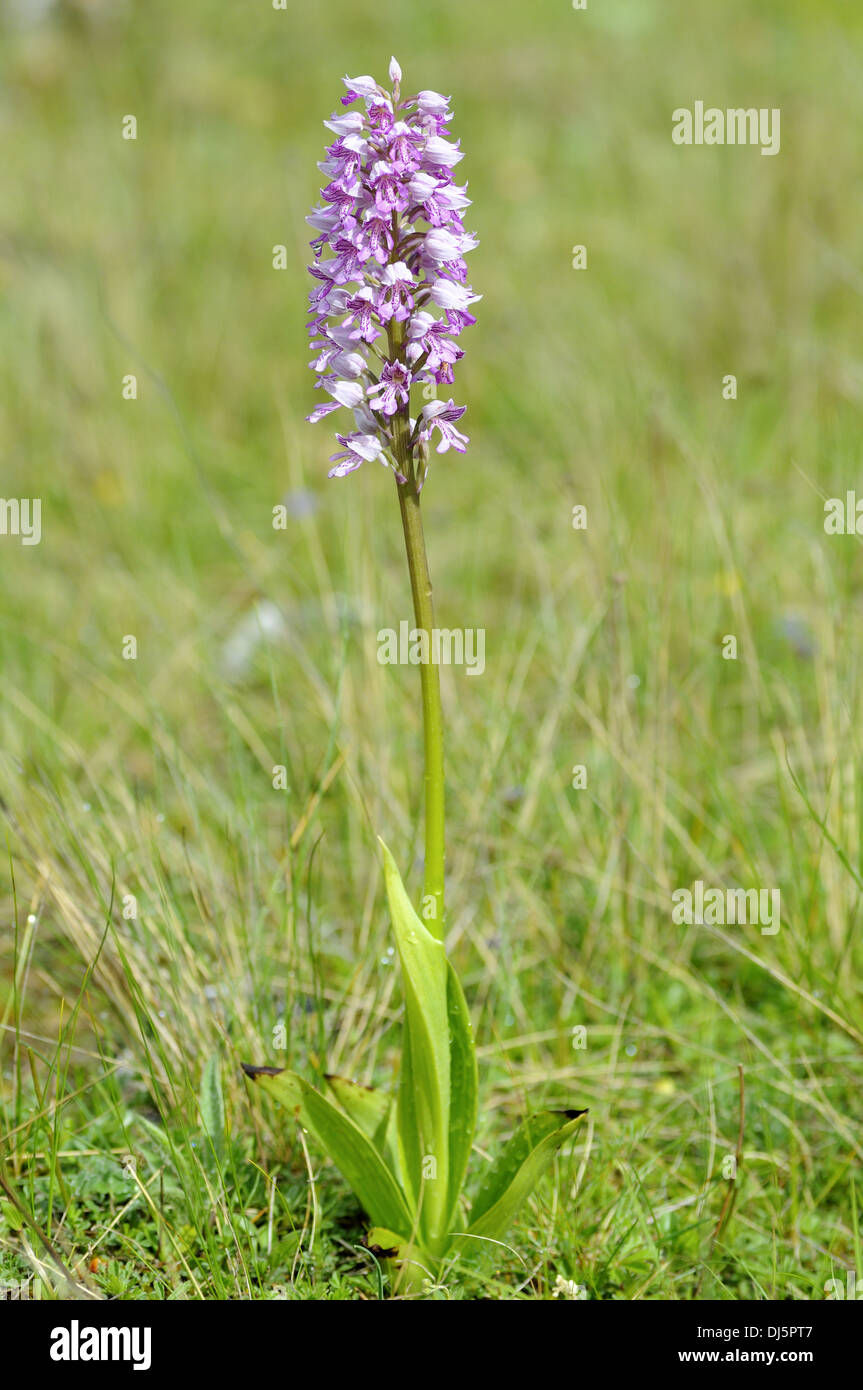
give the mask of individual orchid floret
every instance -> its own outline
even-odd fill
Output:
[[[456,339],[475,319],[469,308],[479,300],[467,282],[466,256],[478,243],[460,219],[470,203],[464,186],[456,185],[452,170],[464,156],[458,141],[451,139],[449,98],[428,89],[402,99],[402,70],[394,57],[388,69],[389,87],[368,76],[346,77],[342,108],[323,123],[334,137],[319,166],[325,179],[320,202],[307,219],[313,230],[309,327],[317,385],[328,397],[306,417],[314,423],[344,408],[354,413],[354,433],[337,435],[343,451],[333,456],[330,476],[343,477],[366,461],[380,459],[403,485],[412,476],[418,491],[425,476],[431,433],[438,433],[437,452],[466,449],[467,437],[454,427],[465,408],[428,399],[437,385],[452,386],[455,367],[464,354]],[[426,401],[415,424],[411,414],[411,391],[422,391]]]
[[[429,441],[435,428],[439,431],[440,441],[435,448],[437,453],[447,452],[451,447],[460,453],[464,453],[469,438],[454,428],[456,422],[464,415],[466,407],[456,406],[452,399],[445,404],[440,401],[432,401],[421,410],[418,438],[424,441]]]
[[[382,289],[377,302],[378,315],[385,324],[394,319],[401,322],[410,319],[410,313],[414,306],[414,297],[408,287],[414,285],[415,277],[403,261],[384,267],[381,275]]]
[[[477,301],[481,297],[472,294],[469,287],[457,284],[446,278],[441,277],[436,279],[429,289],[429,298],[438,306],[448,310],[465,310],[469,304]]]
[[[329,470],[329,477],[340,477],[359,468],[364,461],[372,461],[380,457],[384,451],[382,441],[374,434],[356,432],[350,435],[336,435],[338,442],[344,446],[344,452],[332,455],[330,461],[335,463],[335,467]]]
[[[372,407],[378,409],[385,415],[392,416],[400,409],[408,405],[410,397],[411,373],[408,367],[397,360],[384,366],[379,382],[368,389],[369,398],[379,393],[378,399]]]
[[[437,383],[451,385],[453,381],[453,366],[465,353],[447,334],[449,328],[445,321],[436,319],[431,315],[420,311],[412,318],[410,327],[411,337],[406,346],[406,359],[413,368],[422,359],[427,374],[431,374]]]
[[[387,160],[378,160],[370,172],[370,189],[373,193],[377,212],[382,216],[389,216],[406,211],[409,201],[409,193],[403,182],[401,172]]]
[[[434,116],[448,121],[450,117],[448,110],[450,98],[430,90],[424,90],[419,92],[415,100],[417,107],[421,114]]]
[[[454,144],[439,136],[432,136],[426,141],[423,153],[423,163],[433,169],[452,167],[464,157],[457,144]]]
[[[379,314],[375,316],[375,299],[373,291],[368,287],[364,287],[346,301],[345,307],[349,312],[342,326],[347,327],[354,325],[351,336],[366,343],[373,343],[376,338],[380,336],[380,330],[376,325],[375,319],[380,322]]]

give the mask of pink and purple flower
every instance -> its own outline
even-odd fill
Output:
[[[402,100],[401,69],[394,58],[389,67],[389,90],[369,76],[345,78],[344,108],[360,103],[364,109],[337,112],[324,124],[336,137],[319,166],[326,180],[321,203],[307,219],[314,229],[310,331],[318,386],[330,397],[306,418],[314,422],[342,408],[353,411],[355,431],[336,436],[343,450],[332,456],[330,476],[342,476],[377,458],[403,481],[394,453],[394,422],[401,418],[412,441],[425,457],[433,431],[438,432],[437,452],[465,451],[467,437],[455,428],[466,407],[431,399],[437,384],[451,386],[454,366],[464,354],[454,339],[475,320],[469,308],[479,299],[468,284],[464,256],[478,244],[474,236],[466,232],[460,216],[470,204],[465,187],[456,184],[452,170],[463,156],[458,143],[449,137],[449,99],[428,89]],[[416,420],[410,417],[411,388],[419,385],[427,401]]]

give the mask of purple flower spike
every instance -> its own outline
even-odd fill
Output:
[[[342,109],[323,123],[335,137],[319,166],[324,178],[322,201],[306,219],[315,231],[309,325],[316,384],[329,397],[306,418],[314,423],[343,408],[352,411],[355,429],[336,436],[343,450],[331,457],[330,477],[342,477],[377,458],[404,483],[414,448],[422,462],[421,486],[432,432],[438,431],[437,453],[464,452],[469,439],[455,427],[466,407],[432,399],[411,419],[411,388],[419,385],[427,399],[436,384],[452,385],[454,368],[464,353],[454,340],[475,320],[468,308],[479,300],[467,283],[466,254],[478,244],[460,219],[470,203],[464,186],[456,185],[452,170],[464,155],[448,129],[452,118],[447,97],[427,89],[403,100],[401,68],[394,57],[389,65],[389,88],[369,76],[346,78]]]

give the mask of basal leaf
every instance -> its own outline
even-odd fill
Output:
[[[328,1074],[325,1079],[334,1097],[340,1106],[372,1142],[375,1148],[385,1159],[397,1179],[401,1179],[401,1166],[399,1160],[394,1096],[339,1076]]]
[[[472,1147],[477,1115],[477,1067],[472,1027],[469,1012],[461,985],[452,966],[448,961],[447,998],[450,1050],[450,1081],[448,1225],[452,1224]]]
[[[505,1192],[532,1150],[548,1135],[562,1128],[562,1117],[559,1113],[544,1111],[530,1115],[524,1119],[486,1170],[470,1211],[470,1223],[478,1220]]]
[[[303,1126],[309,1129],[340,1171],[374,1224],[394,1230],[411,1230],[413,1223],[408,1203],[394,1176],[364,1131],[298,1075],[285,1070],[252,1067],[243,1064],[246,1075],[279,1103],[289,1109]]]
[[[468,1235],[498,1239],[505,1232],[520,1207],[534,1189],[558,1150],[573,1133],[585,1111],[541,1112],[524,1120],[488,1172],[471,1210],[468,1228]]]
[[[408,1184],[420,1211],[420,1229],[433,1253],[438,1253],[445,1235],[448,1197],[450,1086],[450,1057],[447,989],[448,967],[443,944],[430,934],[411,904],[392,856],[382,841],[387,894],[404,981],[405,1013],[403,1054],[398,1099],[399,1138]]]
[[[373,1142],[381,1126],[385,1132],[392,1101],[391,1097],[375,1089],[336,1075],[327,1074],[325,1080],[335,1099],[346,1113]]]
[[[399,1167],[409,1199],[415,1210],[418,1204],[418,1195],[421,1189],[422,1150],[416,1106],[416,1092],[410,1053],[410,1033],[406,1022],[403,1028],[399,1082],[398,1086],[396,1135],[399,1159]]]

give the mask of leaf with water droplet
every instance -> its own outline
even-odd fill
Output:
[[[558,1150],[573,1133],[579,1121],[587,1111],[540,1112],[527,1118],[519,1127],[488,1171],[471,1210],[468,1228],[468,1236],[500,1239],[523,1203],[534,1189]]]

